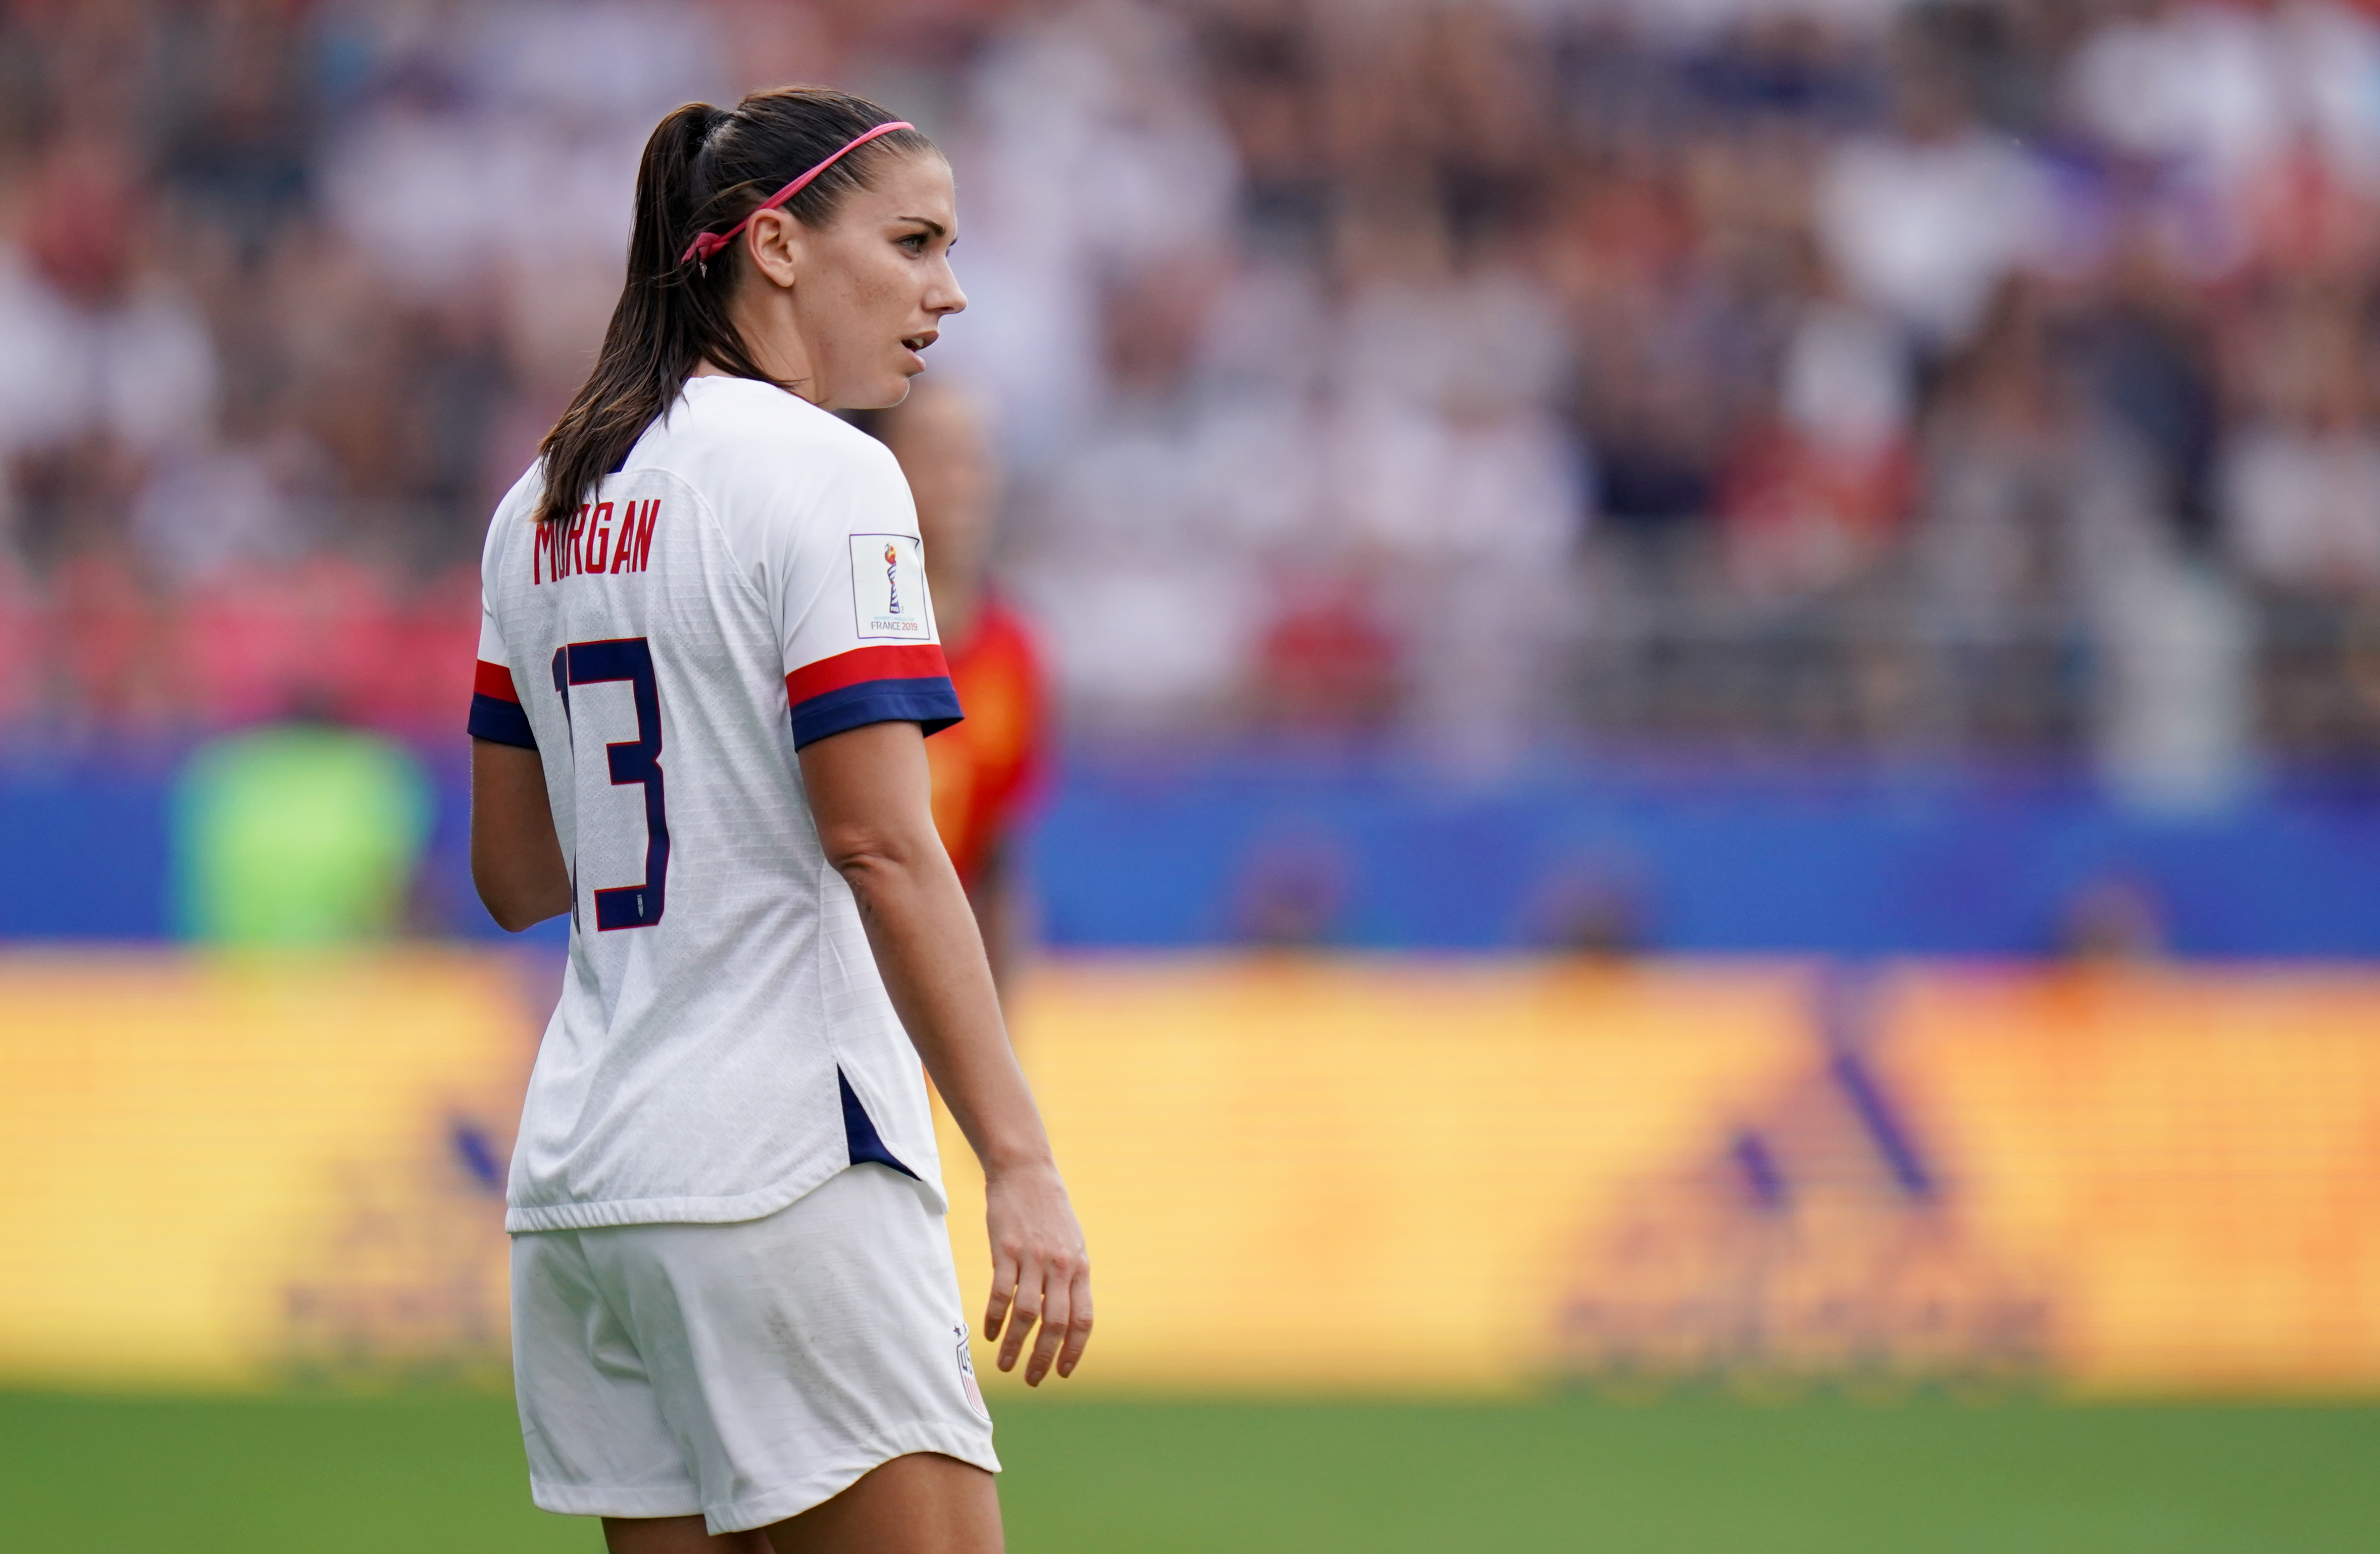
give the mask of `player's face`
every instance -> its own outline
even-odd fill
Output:
[[[938,152],[917,152],[888,159],[874,171],[873,186],[846,196],[832,225],[806,236],[801,273],[794,292],[797,320],[817,383],[817,402],[828,408],[880,408],[900,403],[912,377],[925,370],[920,353],[935,340],[942,319],[966,306],[948,257],[956,237],[954,192],[951,168]]]

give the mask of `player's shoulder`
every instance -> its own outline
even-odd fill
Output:
[[[541,457],[533,460],[500,500],[497,508],[498,515],[518,515],[536,506],[543,490],[543,461]]]
[[[498,502],[492,516],[483,549],[483,556],[491,558],[502,550],[508,540],[526,534],[540,504],[543,490],[543,463],[541,458],[532,462]]]
[[[782,492],[789,482],[821,490],[848,481],[868,486],[902,480],[891,450],[834,415],[773,385],[747,379],[710,376],[689,379],[683,397],[674,406],[651,451],[653,462],[679,469],[699,487],[717,482],[758,481],[773,492]]]

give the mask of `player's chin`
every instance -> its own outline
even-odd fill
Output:
[[[889,370],[874,378],[865,385],[851,391],[842,397],[837,408],[862,410],[887,409],[900,405],[907,395],[913,375],[924,370],[912,355],[909,359],[914,364]]]

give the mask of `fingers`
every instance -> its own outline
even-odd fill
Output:
[[[1024,1261],[1010,1306],[1010,1319],[997,1356],[998,1368],[1004,1373],[1013,1370],[1034,1327],[1040,1317],[1044,1293],[1041,1263],[1037,1258]]]
[[[1089,1341],[1092,1325],[1092,1303],[1087,1268],[1075,1269],[1071,1290],[1070,1317],[1062,1346],[1058,1353],[1057,1370],[1061,1378],[1072,1376]]]
[[[1012,1251],[995,1246],[993,1273],[982,1332],[987,1342],[999,1339],[1019,1283],[1020,1269],[1019,1259]],[[1002,1361],[1001,1369],[1009,1369],[1008,1362]]]
[[[1022,1259],[1022,1271],[1012,1293],[994,1296],[993,1307],[1005,1309],[1006,1325],[995,1363],[1002,1373],[1014,1370],[1022,1358],[1026,1365],[1024,1378],[1029,1386],[1038,1386],[1054,1366],[1062,1377],[1072,1375],[1088,1341],[1092,1320],[1087,1266],[1078,1255]],[[987,1339],[994,1335],[988,1322]]]
[[[1061,1260],[1044,1266],[1045,1283],[1042,1319],[1024,1377],[1028,1386],[1038,1386],[1046,1377],[1057,1353],[1061,1340],[1065,1336],[1072,1315],[1072,1269]]]

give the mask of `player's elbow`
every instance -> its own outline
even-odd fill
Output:
[[[917,880],[940,851],[939,840],[929,835],[921,838],[907,828],[887,828],[872,824],[852,823],[821,829],[820,843],[828,862],[864,897]]]
[[[495,923],[507,933],[518,933],[567,909],[567,903],[557,905],[547,900],[531,899],[528,892],[508,888],[504,883],[484,878],[475,871],[474,883],[482,904]]]
[[[518,934],[552,914],[540,915],[528,909],[491,899],[483,893],[481,899],[492,917],[502,929],[508,933]]]
[[[516,933],[571,909],[567,872],[560,868],[557,856],[554,868],[543,871],[524,870],[516,860],[490,857],[486,847],[474,846],[471,871],[476,892],[491,917],[506,932]]]

